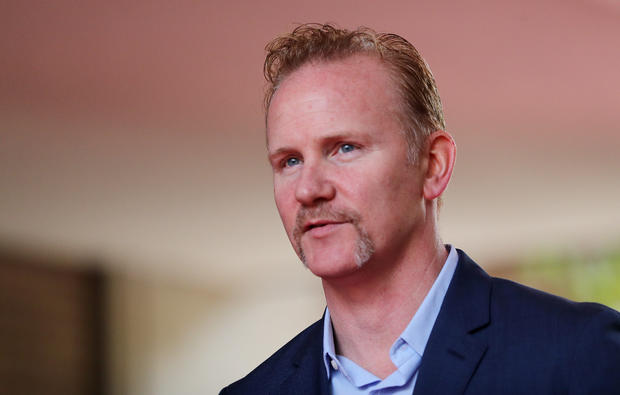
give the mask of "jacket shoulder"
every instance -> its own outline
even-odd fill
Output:
[[[322,343],[323,319],[321,319],[305,329],[278,350],[272,355],[244,377],[224,388],[219,394],[257,394],[278,392],[276,391],[284,381],[291,375],[293,370],[300,360],[310,353],[314,353],[320,355],[322,348]]]
[[[529,320],[536,317],[546,320],[563,321],[567,324],[585,323],[596,317],[613,317],[618,318],[618,312],[602,304],[589,302],[577,302],[514,282],[506,279],[491,277],[493,301],[492,306],[492,314],[510,314],[514,320],[521,318]]]
[[[516,371],[525,371],[534,365],[537,370],[528,376],[533,377],[539,372],[553,379],[551,385],[576,394],[605,393],[616,393],[620,387],[620,376],[616,373],[620,362],[620,313],[606,306],[596,303],[572,301],[515,283],[508,280],[492,278],[493,299],[490,316],[495,317],[496,330],[489,340],[506,355],[510,355],[515,359],[510,363]],[[528,365],[515,368],[522,363],[518,361]]]
[[[483,287],[487,287],[489,292],[484,294],[484,298],[479,298],[474,301],[482,303],[486,301],[490,302],[490,319],[496,323],[498,319],[509,318],[511,322],[523,320],[533,327],[548,321],[563,321],[567,323],[583,323],[595,316],[615,316],[619,313],[606,306],[597,303],[577,302],[517,283],[511,280],[490,276],[468,256],[463,251],[459,250],[459,266],[454,276],[463,280],[458,286],[461,291],[458,295],[461,299],[471,300],[471,295]],[[532,318],[539,318],[537,321]]]
[[[504,279],[489,276],[461,251],[459,262],[461,266],[458,279],[452,278],[459,291],[452,293],[450,308],[446,310],[452,317],[444,315],[444,329],[454,322],[462,310],[465,317],[480,316],[475,322],[484,324],[474,327],[466,327],[469,331],[467,336],[485,347],[485,354],[469,384],[470,393],[568,393],[572,394],[617,393],[620,386],[620,376],[616,373],[620,362],[620,313],[606,306],[596,303],[576,302]]]

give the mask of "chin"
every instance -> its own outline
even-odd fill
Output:
[[[340,278],[356,273],[364,265],[359,265],[355,256],[351,254],[347,254],[350,256],[344,257],[338,257],[333,255],[320,257],[316,256],[312,256],[306,257],[304,264],[314,275],[323,279]]]
[[[362,229],[358,227],[347,227],[339,229],[338,233],[327,237],[321,238],[304,237],[297,243],[293,244],[300,258],[306,267],[315,275],[322,278],[338,278],[347,276],[360,270],[370,259],[374,255],[375,249],[374,244],[366,232]]]

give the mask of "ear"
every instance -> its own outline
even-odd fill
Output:
[[[428,165],[426,168],[426,173],[424,179],[423,193],[425,199],[432,200],[439,197],[447,187],[451,177],[456,157],[456,145],[451,135],[444,131],[438,130],[431,134],[428,139],[427,152]]]

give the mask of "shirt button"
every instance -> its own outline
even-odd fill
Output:
[[[331,359],[331,365],[334,370],[338,370],[338,366],[337,362],[333,359]]]

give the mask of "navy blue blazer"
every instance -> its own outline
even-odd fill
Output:
[[[459,249],[459,262],[424,352],[414,391],[414,395],[443,394],[620,394],[620,313],[599,304],[573,302],[499,278],[492,278]],[[322,355],[323,319],[303,331],[245,377],[222,390],[220,394],[330,394]]]

